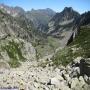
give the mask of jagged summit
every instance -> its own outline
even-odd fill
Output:
[[[72,35],[73,38],[73,36],[72,34],[74,34],[74,36],[75,37],[78,30],[77,31],[78,27],[79,22],[78,22],[80,18],[80,14],[72,9],[72,7],[65,7],[63,11],[59,13],[56,13],[56,14],[50,21],[48,25],[49,27],[48,31],[48,35],[50,35],[57,38],[61,38],[62,40],[62,46],[66,45],[66,44]]]
[[[80,17],[80,14],[74,10],[73,9],[72,7],[65,7],[63,11],[59,13],[58,13],[50,20],[54,20],[58,22],[59,21],[63,21],[72,19],[76,19],[79,15]]]
[[[73,8],[71,7],[65,7],[64,10],[65,11],[69,10],[67,11],[73,11]]]

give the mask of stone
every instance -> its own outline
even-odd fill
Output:
[[[71,89],[67,86],[65,82],[61,82],[59,86],[59,89],[62,90],[69,90]]]
[[[84,79],[87,83],[88,80],[88,77],[85,73],[84,78]]]
[[[35,82],[34,83],[34,87],[37,88],[39,87],[39,84]]]
[[[80,68],[78,67],[73,67],[70,75],[71,78],[75,77],[79,77],[80,75]]]
[[[48,85],[53,85],[58,86],[60,84],[59,80],[55,77],[53,78],[51,78],[47,84]]]
[[[79,82],[80,81],[76,78],[73,78],[72,81],[71,85],[71,89],[75,88]]]
[[[83,77],[81,76],[80,75],[79,80],[81,84],[79,85],[83,85],[81,86],[85,85],[85,82]]]
[[[66,81],[70,81],[71,78],[70,78],[69,74],[65,74],[64,76]]]
[[[83,57],[78,57],[74,59],[73,63],[76,63],[74,64],[79,63],[80,63],[80,61],[82,58]]]

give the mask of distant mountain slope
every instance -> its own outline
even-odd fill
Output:
[[[27,21],[32,21],[34,25],[34,26],[37,30],[46,32],[47,30],[47,26],[50,19],[55,15],[55,11],[53,11],[53,10],[48,8],[46,9],[40,9],[36,10],[32,9],[31,11],[23,11],[25,10],[20,7],[16,6],[17,7],[12,7],[2,4],[0,4],[0,8],[1,8],[9,14],[14,17],[17,17],[23,15],[25,19],[26,18],[29,20]]]
[[[75,26],[76,23],[80,16],[80,14],[75,11],[70,7],[69,8],[68,7],[64,8],[64,10],[62,12],[58,13],[50,20],[49,25],[50,28],[48,33],[52,33],[53,35],[54,31],[57,32],[57,30],[59,34],[59,31],[63,31],[61,30],[63,29],[66,27],[66,28],[69,27],[69,28],[73,26]],[[62,29],[60,30],[59,30],[61,27]],[[67,31],[67,30],[66,29],[66,31]]]
[[[24,14],[25,12],[22,8],[18,7],[12,7],[2,4],[0,4],[0,8],[6,11],[6,12],[14,17],[15,17],[20,14]]]
[[[22,31],[26,31],[29,34],[27,36],[24,36],[24,38],[26,38],[27,39],[27,36],[29,36],[31,38],[27,40],[32,41],[31,39],[34,39],[36,37],[38,38],[38,36],[40,37],[42,35],[42,32],[38,32],[38,30],[35,28],[34,23],[30,20],[31,18],[29,19],[26,17],[26,11],[23,10],[22,8],[17,6],[17,7],[11,7],[6,5],[8,5],[0,4],[0,8],[1,8],[1,10],[3,10],[3,11],[5,14],[8,14],[8,16],[12,17],[13,19],[11,19],[14,22],[16,21],[17,24],[18,24],[20,27],[22,27],[22,29],[24,29],[24,30],[22,30]],[[23,37],[23,35],[21,35],[19,34],[18,36],[20,36]],[[25,34],[25,33],[22,33],[22,34]],[[21,32],[21,31],[18,31]],[[14,20],[16,20],[14,21]],[[44,28],[44,26],[43,27]],[[37,34],[37,33],[39,33]],[[11,22],[11,21],[10,21]],[[11,23],[12,24],[12,23]],[[39,35],[38,34],[39,34]]]
[[[46,31],[47,27],[47,25],[49,21],[55,14],[56,13],[52,10],[48,8],[46,9],[42,9],[36,10],[32,9],[32,10],[27,12],[26,15],[27,18],[33,22],[35,27],[39,30],[42,31]]]
[[[70,6],[69,8],[67,7],[65,8],[64,9],[62,12],[56,14],[50,21],[48,25],[49,26],[48,35],[50,35],[56,38],[61,38],[62,40],[62,45],[66,45],[66,44],[72,35],[73,35],[74,38],[78,31],[77,28],[78,30],[78,26],[80,18],[80,14],[72,9]],[[63,43],[64,42],[66,43]]]
[[[86,12],[81,15],[80,25],[85,25],[90,24],[90,11]]]

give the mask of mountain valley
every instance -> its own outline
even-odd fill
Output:
[[[31,11],[26,11],[20,7],[12,7],[2,4],[0,4],[0,88],[15,88],[19,90],[81,90],[89,90],[90,86],[90,11],[80,14],[71,7],[66,7],[62,10],[64,11],[58,12],[58,13],[49,8],[36,10],[32,9]]]

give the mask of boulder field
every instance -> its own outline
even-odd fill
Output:
[[[34,61],[30,61],[24,62],[23,61],[22,66],[21,66],[17,68],[14,68],[10,69],[12,68],[5,69],[5,68],[0,70],[0,87],[5,87],[10,89],[11,88],[19,88],[19,90],[90,90],[89,88],[90,86],[90,59],[86,59],[79,57],[77,57],[74,61],[67,66],[66,67],[60,66],[59,68],[55,68],[52,66],[46,65],[46,67],[42,67],[38,64],[41,62]]]

